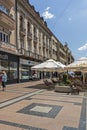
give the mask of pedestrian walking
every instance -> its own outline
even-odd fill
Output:
[[[7,79],[7,75],[5,71],[2,71],[2,85],[3,91],[6,91],[6,85]]]
[[[0,88],[2,84],[2,73],[0,71]]]

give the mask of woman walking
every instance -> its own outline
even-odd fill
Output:
[[[2,85],[2,73],[0,71],[0,88]]]
[[[2,83],[3,91],[7,90],[6,89],[7,76],[6,72],[4,71],[2,71]]]

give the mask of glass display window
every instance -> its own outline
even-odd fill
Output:
[[[7,75],[8,80],[9,79],[8,72],[9,72],[8,61],[2,60],[0,60],[0,69],[1,71],[5,71]]]
[[[10,80],[17,79],[18,78],[17,73],[17,62],[10,62]]]
[[[19,72],[20,76],[20,79],[29,79],[29,66],[25,65],[22,65],[21,63],[20,68],[20,74]]]

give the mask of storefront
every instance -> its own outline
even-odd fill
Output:
[[[6,70],[7,76],[7,84],[22,82],[25,82],[31,80],[32,75],[36,73],[32,70],[31,71],[31,67],[39,63],[30,60],[24,59],[16,55],[11,54],[1,51],[0,52],[0,71],[4,70],[5,72]],[[38,74],[39,76],[39,71]]]
[[[19,61],[18,60],[18,56],[11,54],[0,51],[0,71],[4,70],[5,72],[6,70],[7,76],[8,78],[6,79],[8,79],[7,82],[8,83],[17,83],[18,81],[18,76],[19,78],[18,74],[19,76],[18,71],[18,67]]]
[[[31,68],[32,66],[37,64],[38,63],[30,60],[20,58],[19,61],[19,78],[20,82],[30,81],[28,80],[30,80],[33,73],[34,73],[32,69],[31,71]]]

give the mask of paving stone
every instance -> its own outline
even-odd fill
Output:
[[[69,95],[62,93],[58,93],[54,92],[54,90],[49,91],[44,89],[40,88],[40,84],[44,83],[42,82],[44,81],[36,81],[32,82],[22,83],[10,85],[7,86],[7,90],[6,92],[0,91],[0,103],[1,107],[0,112],[0,129],[2,130],[15,130],[13,129],[22,130],[20,129],[27,130],[86,130],[87,128],[87,112],[86,114],[87,106],[87,99],[86,95],[87,95],[86,91],[84,96],[84,92],[80,92],[79,95],[73,95],[69,94]],[[39,83],[39,88],[38,86]],[[1,91],[1,87],[0,89]]]
[[[33,115],[44,117],[53,118],[55,118],[58,113],[59,113],[62,108],[62,106],[55,106],[57,105],[53,106],[55,105],[40,104],[36,103],[33,103],[28,106],[18,111],[20,113],[28,114]],[[51,108],[50,111],[46,112],[48,111],[45,112],[44,110],[42,111],[41,112],[37,110],[38,111],[32,110],[36,107],[38,106],[39,107],[43,107],[43,110],[45,107],[48,108],[46,107]]]

